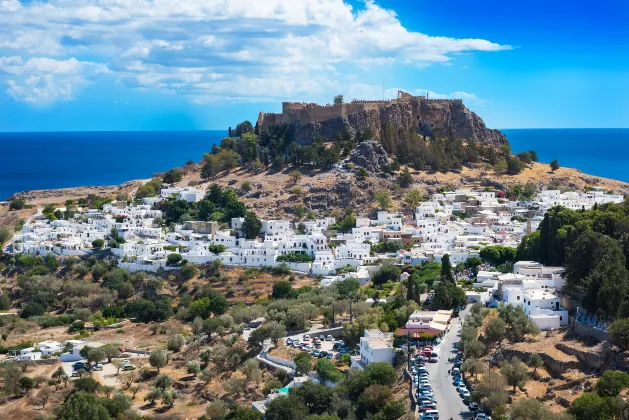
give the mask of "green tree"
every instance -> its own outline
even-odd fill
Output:
[[[505,390],[506,382],[504,377],[499,372],[491,371],[482,377],[480,382],[475,387],[475,394],[481,399],[484,406],[491,409],[506,404],[509,397]]]
[[[615,370],[607,370],[602,375],[596,385],[596,392],[602,397],[615,397],[620,394],[621,391],[629,387],[629,376],[627,373]]]
[[[112,344],[107,344],[99,348],[103,351],[104,355],[107,359],[108,363],[111,363],[113,358],[115,358],[119,357],[121,353],[119,349],[116,345]]]
[[[299,375],[306,375],[311,370],[312,362],[312,358],[310,354],[306,352],[301,352],[295,356],[294,361],[296,368],[296,373]]]
[[[254,212],[248,211],[245,215],[243,223],[241,229],[242,234],[248,239],[255,239],[258,235],[262,227],[262,223]]]
[[[273,284],[271,299],[287,299],[293,297],[293,291],[291,283],[287,281],[281,281]]]
[[[162,350],[156,349],[151,352],[149,356],[149,364],[152,366],[157,368],[159,374],[160,368],[164,367],[167,363],[168,361],[166,353]]]
[[[485,335],[487,339],[491,342],[496,342],[501,343],[504,338],[506,334],[506,323],[501,318],[497,317],[492,317],[488,322],[485,329]]]
[[[536,354],[532,354],[529,360],[529,361],[528,365],[534,369],[533,374],[536,374],[537,369],[543,367],[544,363],[543,360],[539,354],[535,353]]]
[[[553,416],[545,406],[538,400],[531,398],[520,398],[513,403],[510,409],[510,418],[513,420],[550,420]]]
[[[185,341],[186,341],[184,336],[180,334],[176,334],[171,336],[168,338],[167,346],[168,350],[172,351],[173,352],[179,352],[184,345],[185,345]]]
[[[106,242],[102,239],[96,239],[92,241],[92,246],[95,248],[99,249],[103,247],[105,243]]]
[[[340,371],[336,368],[332,362],[325,358],[323,358],[318,360],[315,366],[315,369],[318,375],[324,380],[328,381],[337,382],[342,379],[342,375]]]
[[[20,377],[18,382],[21,389],[23,389],[27,394],[34,386],[34,381],[32,378],[25,376],[21,376],[23,377]]]
[[[161,374],[156,377],[154,384],[154,387],[162,391],[162,392],[168,390],[173,384],[173,380],[169,376],[164,374]]]
[[[474,375],[477,380],[479,374],[485,373],[487,369],[485,365],[482,361],[471,358],[467,358],[461,366],[461,371],[464,372],[471,374],[469,375]]]
[[[383,264],[379,270],[372,275],[372,281],[375,286],[379,286],[384,284],[388,282],[396,282],[399,278],[401,274],[400,268],[391,264]]]
[[[111,417],[107,409],[101,404],[101,400],[93,394],[80,391],[71,394],[59,408],[57,415],[58,418],[66,420],[110,420]]]
[[[447,253],[443,255],[441,262],[441,278],[443,281],[454,282],[454,278],[452,272],[452,267],[449,254],[447,254]]]
[[[304,404],[295,395],[294,397],[292,393],[287,396],[283,396],[275,398],[270,402],[264,416],[266,420],[288,420],[303,419],[308,415],[308,411]]]
[[[183,172],[181,169],[177,168],[178,169],[172,169],[168,171],[163,174],[162,178],[164,182],[170,184],[174,184],[182,180],[183,178]]]
[[[101,386],[99,382],[90,377],[80,378],[74,381],[75,390],[86,392],[93,394],[99,390]]]
[[[504,361],[501,365],[500,372],[505,378],[508,384],[513,387],[513,390],[515,393],[516,387],[524,385],[528,379],[528,371],[526,367],[517,357],[513,357],[511,362]]]
[[[463,345],[466,357],[470,357],[476,359],[482,357],[486,350],[486,348],[484,344],[476,339],[464,342]]]
[[[476,276],[478,271],[478,267],[482,264],[482,259],[479,257],[470,257],[472,258],[468,258],[465,262],[465,267],[471,271],[472,272],[472,276]]]
[[[560,167],[559,163],[558,163],[557,159],[553,159],[550,164],[551,171],[553,172],[557,171]]]
[[[2,246],[7,240],[11,238],[11,233],[8,228],[4,227],[1,227],[0,230],[0,246]]]
[[[303,177],[302,173],[298,170],[292,170],[294,171],[290,172],[289,176],[291,180],[294,185],[298,183],[301,178]]]
[[[578,398],[574,400],[572,405],[568,410],[569,413],[575,416],[576,420],[611,420],[616,418],[619,413],[619,408],[615,398],[607,397],[602,397],[595,393],[585,393]]]
[[[413,184],[413,178],[409,171],[408,167],[405,167],[400,174],[398,178],[398,183],[399,181],[401,188],[406,188]]]
[[[182,260],[183,259],[181,255],[177,253],[169,253],[167,257],[167,265],[170,266],[179,266]]]
[[[375,199],[379,206],[381,210],[387,210],[391,207],[392,203],[392,200],[390,194],[388,190],[380,190],[375,193]]]
[[[187,365],[187,373],[192,374],[196,377],[201,371],[200,365],[198,361],[189,361]]]
[[[336,106],[337,105],[343,104],[344,100],[344,98],[342,94],[340,94],[335,96],[334,95],[333,102]]]
[[[191,279],[195,277],[198,273],[198,269],[197,268],[194,264],[187,263],[183,265],[182,265],[179,271],[180,276],[186,281]]]
[[[616,320],[610,324],[607,331],[610,337],[613,344],[617,346],[623,351],[629,350],[629,318],[621,318]]]
[[[418,189],[412,189],[408,191],[404,198],[404,202],[407,204],[410,209],[414,211],[424,199],[424,195],[422,191]]]

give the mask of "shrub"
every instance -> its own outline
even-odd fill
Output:
[[[168,339],[168,341],[167,346],[168,350],[175,352],[179,352],[185,343],[185,338],[180,334],[176,334],[172,336]]]

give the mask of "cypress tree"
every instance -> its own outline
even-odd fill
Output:
[[[452,268],[449,256],[449,254],[445,254],[442,258],[441,267],[441,279],[444,281],[454,282],[454,278],[452,274]]]
[[[415,292],[414,291],[415,286],[415,282],[411,275],[407,280],[407,292],[406,297],[408,301],[413,300]]]

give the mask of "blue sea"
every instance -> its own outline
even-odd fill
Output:
[[[584,173],[629,182],[629,129],[505,129],[500,131],[505,133],[511,145],[512,151],[517,152],[532,150],[537,152],[539,161],[548,163],[556,158],[561,166],[572,167],[580,170]]]
[[[199,161],[227,133],[223,131],[185,131],[181,132],[126,132],[0,133],[0,201],[16,192],[37,189],[46,189],[93,185],[115,185],[132,179],[149,178],[152,174],[183,165],[189,160]],[[562,166],[575,167],[587,173],[629,182],[629,129],[504,129],[514,152],[536,150],[541,162],[549,162],[556,157]]]
[[[221,138],[227,135],[226,131],[218,131],[144,132],[49,132],[27,133],[0,133],[0,200],[4,200],[15,192],[37,189],[48,189],[95,185],[116,185],[133,179],[150,178],[155,172],[162,172],[177,166],[183,166],[189,160],[200,161],[204,153],[211,151],[213,144],[219,144]]]

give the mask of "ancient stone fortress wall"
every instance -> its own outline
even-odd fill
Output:
[[[409,103],[413,103],[413,112],[415,115],[418,111],[416,107],[424,102],[427,103],[443,104],[452,103],[462,104],[462,100],[458,99],[428,99],[424,96],[415,96],[403,91],[398,91],[398,97],[390,100],[354,100],[349,103],[320,105],[315,103],[295,102],[282,102],[282,113],[260,113],[257,122],[260,127],[270,125],[276,123],[297,123],[302,126],[312,122],[318,123],[337,118],[366,111],[377,110],[388,107],[394,104]]]

